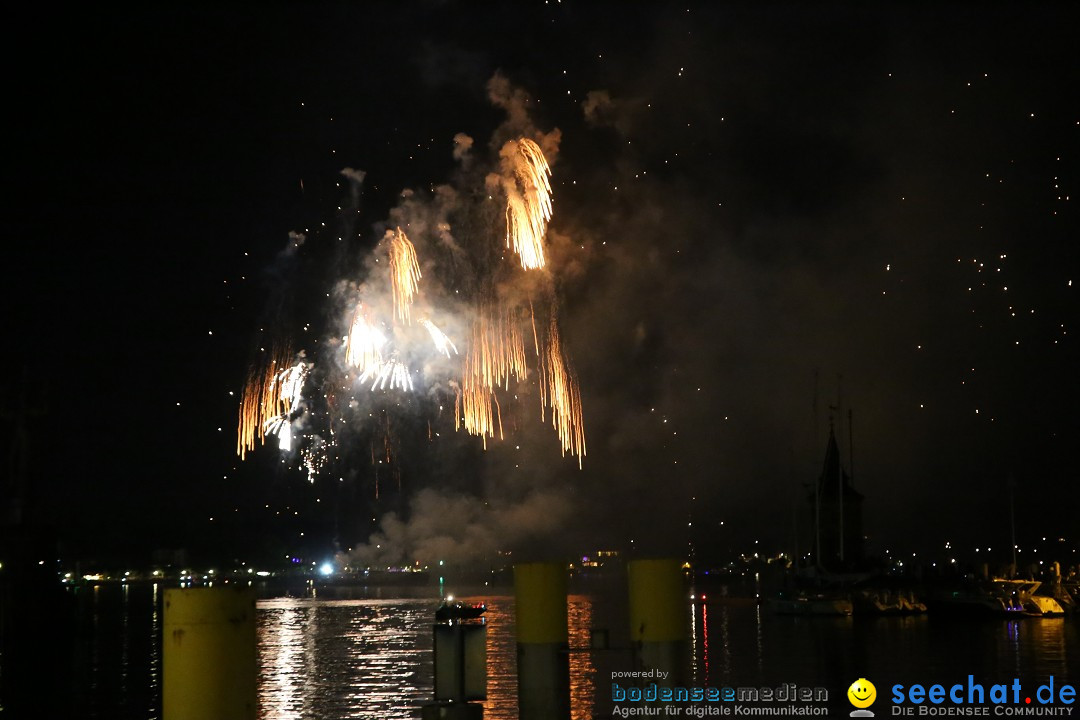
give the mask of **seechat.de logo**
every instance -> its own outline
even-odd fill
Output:
[[[874,713],[868,709],[874,702],[876,698],[876,688],[871,682],[864,678],[859,678],[848,687],[847,696],[849,701],[856,709],[850,713],[850,717],[874,717]]]

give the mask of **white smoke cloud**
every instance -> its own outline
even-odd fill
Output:
[[[393,513],[385,516],[378,531],[371,536],[366,544],[337,558],[339,564],[354,567],[384,568],[411,565],[430,566],[442,561],[457,564],[481,564],[494,561],[502,553],[519,551],[531,541],[542,540],[568,523],[572,514],[572,506],[566,493],[544,488],[532,490],[516,500],[492,495],[487,501],[479,495],[463,494],[435,488],[419,491],[410,504],[409,517],[405,519]]]

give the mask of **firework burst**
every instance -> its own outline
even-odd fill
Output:
[[[347,330],[322,346],[326,369],[319,374],[321,389],[304,405],[301,394],[313,363],[290,366],[288,354],[274,355],[264,367],[252,371],[241,402],[237,452],[242,457],[267,435],[276,435],[282,452],[298,451],[311,481],[331,460],[328,448],[340,448],[336,432],[354,432],[384,416],[388,433],[391,413],[439,408],[426,421],[428,438],[440,435],[432,423],[447,422],[441,410],[453,394],[454,428],[480,438],[485,450],[489,440],[504,439],[503,404],[539,394],[541,421],[551,420],[564,454],[577,455],[580,468],[586,450],[580,389],[561,344],[554,306],[554,289],[546,273],[533,282],[528,301],[514,288],[524,272],[545,267],[544,240],[552,210],[549,163],[539,145],[526,137],[507,142],[500,152],[500,172],[486,175],[486,184],[503,188],[506,199],[506,245],[515,251],[521,265],[489,261],[498,247],[500,227],[477,227],[474,218],[492,221],[478,205],[458,205],[460,218],[475,239],[471,244],[447,242],[455,215],[433,209],[409,190],[406,203],[394,211],[397,222],[384,236],[382,247],[389,257],[388,264],[368,263],[369,277],[341,285],[352,289],[345,301],[350,307]],[[314,429],[303,435],[294,432],[293,419],[298,411],[306,412],[305,429],[328,423],[328,441]],[[435,253],[421,294],[420,258],[428,252]],[[396,453],[388,453],[377,461],[398,473]],[[476,194],[436,191],[434,198],[469,198]],[[394,400],[394,393],[412,393],[418,384],[426,391]],[[432,319],[434,314],[456,337],[458,344]],[[347,407],[333,398],[349,392]],[[537,293],[543,298],[535,310],[531,297]],[[381,426],[367,428],[366,435],[381,433]],[[353,394],[358,385],[368,392]],[[416,234],[410,240],[402,228]]]

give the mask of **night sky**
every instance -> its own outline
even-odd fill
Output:
[[[18,448],[28,448],[26,518],[57,527],[66,559],[148,561],[154,548],[187,548],[196,560],[326,557],[349,548],[385,562],[488,556],[494,549],[571,554],[601,547],[682,552],[692,540],[699,557],[721,560],[738,551],[792,551],[796,521],[804,537],[807,488],[820,472],[831,421],[865,504],[866,534],[875,553],[992,547],[1005,560],[1012,486],[1020,548],[1046,536],[1080,545],[1077,406],[1080,317],[1080,67],[1073,42],[1080,13],[1068,6],[1023,3],[963,6],[583,3],[567,1],[506,6],[444,2],[151,7],[34,11],[6,28],[5,279],[3,286],[5,489],[16,486]],[[267,444],[240,461],[236,454],[237,413],[245,378],[273,339],[287,336],[319,369],[328,367],[347,315],[341,298],[374,282],[383,231],[407,221],[423,262],[453,192],[450,232],[461,247],[500,249],[506,227],[484,184],[504,140],[521,133],[553,142],[547,286],[554,290],[564,349],[581,384],[588,452],[582,471],[539,418],[534,387],[503,408],[512,432],[483,451],[477,438],[458,432],[430,382],[409,393],[358,388],[349,431],[313,484],[295,456]],[[387,438],[394,448],[390,462],[371,460]],[[525,274],[499,287],[524,293]],[[351,186],[345,167],[365,173],[362,185]],[[473,139],[463,158],[458,133]]]

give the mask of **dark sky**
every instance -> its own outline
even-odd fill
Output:
[[[57,526],[70,557],[147,557],[151,548],[187,547],[198,557],[319,557],[362,544],[376,525],[386,561],[497,549],[683,548],[690,538],[704,555],[792,548],[794,518],[822,464],[831,416],[862,493],[871,548],[898,551],[1007,546],[1011,478],[1020,542],[1051,536],[1078,548],[1078,366],[1080,71],[1072,41],[1079,14],[1065,4],[884,5],[528,2],[512,6],[426,2],[162,7],[32,12],[6,28],[6,234],[4,426],[15,458],[21,406],[28,434],[29,515]],[[559,139],[551,158],[554,207],[544,281],[556,298],[563,343],[581,384],[588,448],[582,471],[538,420],[534,382],[503,407],[513,432],[484,451],[436,410],[446,385],[433,381],[409,395],[360,391],[335,461],[310,484],[295,455],[262,446],[241,463],[235,453],[238,402],[248,371],[273,339],[286,337],[313,362],[312,408],[343,332],[343,296],[375,284],[376,245],[386,228],[407,221],[424,263],[449,205],[453,237],[468,250],[503,241],[502,215],[483,196],[502,141],[521,133]],[[447,293],[480,271],[445,263],[429,267]],[[510,112],[489,97],[493,77],[516,93]],[[355,206],[341,169],[367,173]],[[452,156],[458,132],[474,140],[468,161]],[[519,293],[530,281],[504,274],[499,287]],[[388,436],[392,462],[371,461]],[[290,231],[307,239],[290,251]]]

